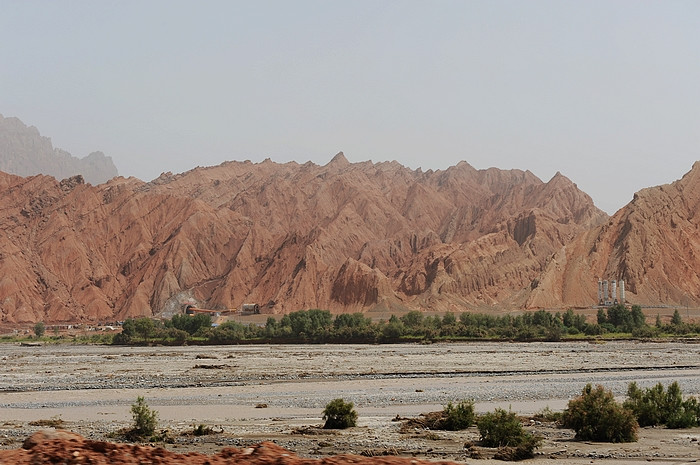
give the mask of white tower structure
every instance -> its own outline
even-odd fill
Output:
[[[620,303],[623,304],[625,303],[625,284],[624,280],[620,280],[619,282],[620,290]]]
[[[612,280],[611,283],[611,296],[610,300],[614,302],[617,301],[617,282],[616,280]]]

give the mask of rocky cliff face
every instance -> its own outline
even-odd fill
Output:
[[[45,174],[61,179],[80,174],[89,182],[93,184],[100,184],[116,176],[117,170],[110,157],[106,157],[102,152],[94,152],[81,159],[73,157],[70,153],[53,147],[50,138],[42,137],[35,127],[27,127],[19,119],[11,117],[5,118],[0,114],[0,171],[26,176]]]
[[[208,308],[235,308],[246,302],[260,303],[264,312],[279,313],[308,308],[325,308],[337,312],[403,309],[461,310],[538,304],[532,296],[557,254],[578,235],[609,220],[576,186],[559,173],[546,184],[527,171],[477,170],[463,162],[444,171],[412,171],[395,162],[350,164],[341,153],[326,165],[232,162],[175,175],[167,173],[149,183],[120,177],[94,187],[75,177],[60,182],[48,176],[21,177],[0,173],[0,305],[2,322],[105,320],[174,312],[185,298]]]
[[[540,281],[540,285],[528,299],[528,306],[543,307],[566,305],[589,305],[597,300],[597,279],[624,279],[626,287],[626,299],[630,302],[645,305],[699,305],[700,295],[700,162],[696,162],[690,172],[674,183],[645,189],[635,194],[634,199],[605,223],[587,232],[558,253],[550,262]]]

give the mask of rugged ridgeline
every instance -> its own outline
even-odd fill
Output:
[[[444,171],[412,171],[395,162],[350,164],[341,153],[326,165],[232,162],[175,175],[167,173],[149,183],[119,177],[99,186],[90,186],[77,177],[58,182],[49,176],[21,177],[0,173],[0,305],[3,322],[103,320],[173,312],[183,300],[193,298],[206,308],[235,308],[246,302],[260,303],[264,312],[279,313],[308,308],[323,308],[338,312],[409,309],[460,310],[526,306],[542,286],[542,274],[551,269],[552,259],[578,235],[609,220],[576,185],[558,173],[546,184],[527,171],[477,170],[463,162]]]
[[[698,305],[700,301],[700,162],[696,162],[690,172],[674,183],[646,189],[636,193],[632,201],[603,224],[581,236],[553,257],[539,283],[528,299],[528,306],[535,307],[560,306],[562,302],[571,305],[589,305],[597,300],[597,279],[621,279],[625,281],[628,301],[644,305]]]
[[[0,171],[16,174],[22,176],[30,176],[38,174],[46,174],[61,179],[80,174],[89,182],[93,184],[99,184],[117,176],[117,170],[110,157],[106,157],[102,152],[94,152],[81,159],[74,157],[69,153],[53,147],[50,138],[42,137],[35,127],[28,127],[18,119],[13,117],[5,118],[0,114]]]

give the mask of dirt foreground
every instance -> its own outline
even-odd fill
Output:
[[[693,463],[700,458],[700,429],[670,430],[663,428],[641,428],[638,443],[610,444],[575,441],[573,431],[531,418],[544,407],[560,411],[589,382],[604,385],[622,400],[629,382],[635,381],[642,387],[678,381],[685,395],[700,394],[700,344],[617,342],[601,344],[577,343],[395,345],[391,346],[252,346],[241,347],[125,348],[94,346],[0,346],[0,450],[0,465],[31,463],[170,463],[174,464],[227,463],[418,463],[422,460],[485,464],[504,463],[493,458],[497,450],[478,447],[479,433],[475,427],[459,432],[433,431],[418,427],[407,428],[395,417],[410,418],[440,410],[447,402],[473,398],[479,414],[500,407],[521,414],[525,428],[544,439],[530,464],[592,464]],[[153,444],[115,444],[114,433],[131,424],[130,406],[138,396],[143,396],[157,413],[164,441]],[[358,426],[340,431],[320,429],[323,405],[337,397],[354,402],[359,415]],[[194,436],[197,425],[208,427],[210,435]]]
[[[378,465],[398,465],[447,464],[456,462],[441,460],[430,461],[397,456],[398,451],[373,451],[380,456],[367,452],[362,455],[342,454],[314,458],[302,457],[268,441],[241,448],[228,447],[210,455],[197,452],[177,453],[160,446],[125,444],[90,440],[72,432],[61,430],[38,431],[25,440],[21,449],[0,451],[0,465],[76,464],[173,465],[265,465],[269,464],[292,465],[341,465],[363,463]],[[561,444],[553,449],[551,444],[537,454],[536,458],[526,461],[530,464],[561,464],[608,463],[633,465],[649,463],[670,464],[697,463],[697,455],[684,456],[688,451],[697,450],[698,433],[674,435],[662,434],[649,434],[647,429],[640,439],[644,444],[637,443],[614,447],[602,444],[584,443],[575,452],[568,449],[569,445]],[[487,464],[503,462],[482,456],[483,449],[471,445],[464,448],[465,459],[459,462]],[[674,455],[681,449],[685,449],[684,453]]]
[[[271,464],[290,465],[314,465],[318,464],[341,465],[363,462],[391,465],[419,465],[427,462],[404,458],[380,458],[370,459],[348,455],[341,455],[318,459],[301,458],[271,442],[265,442],[244,449],[226,448],[220,452],[209,456],[198,453],[177,454],[160,447],[147,447],[88,440],[74,433],[59,430],[37,432],[25,441],[22,450],[0,451],[0,464],[29,465],[61,463],[68,464],[122,465],[176,465],[180,464],[193,465],[231,465],[236,464],[259,465]]]

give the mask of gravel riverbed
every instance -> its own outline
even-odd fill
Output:
[[[286,345],[183,347],[40,346],[0,345],[0,358],[0,447],[12,447],[36,428],[29,423],[53,418],[62,421],[64,427],[91,438],[101,438],[130,424],[130,406],[138,396],[144,396],[150,407],[158,411],[161,426],[179,435],[199,424],[208,424],[221,434],[179,441],[173,446],[191,450],[212,450],[228,445],[240,446],[269,438],[301,454],[325,454],[324,447],[341,452],[391,448],[424,457],[464,459],[463,442],[478,439],[477,432],[439,433],[444,441],[430,442],[400,432],[395,416],[407,417],[441,409],[448,402],[474,398],[477,411],[485,412],[501,406],[527,416],[546,407],[562,411],[569,399],[580,393],[585,383],[601,384],[622,398],[631,380],[644,387],[678,380],[685,395],[700,394],[700,344],[673,342],[656,343],[627,341],[600,343],[575,342],[545,343],[473,343],[382,345]],[[342,433],[317,432],[311,435],[302,432],[304,427],[321,424],[321,411],[328,401],[340,397],[354,402],[360,416],[358,428]],[[548,436],[571,442],[571,433],[543,427]],[[428,449],[436,450],[454,442],[456,450],[432,456]],[[697,454],[697,443],[687,439],[690,448]],[[566,450],[579,443],[567,443]]]

